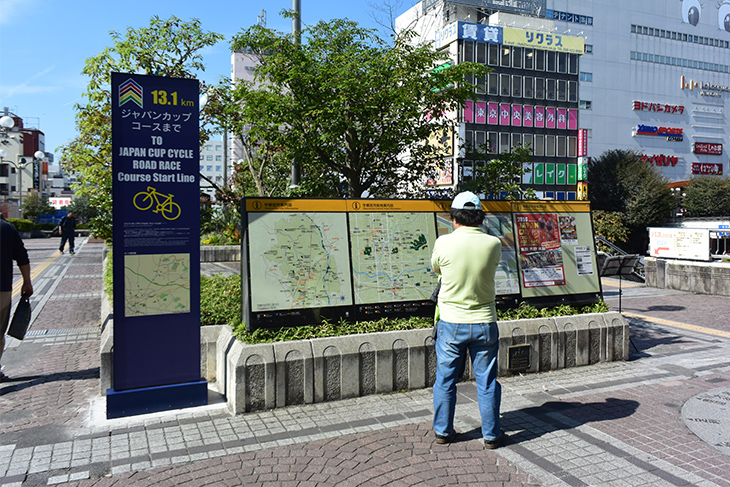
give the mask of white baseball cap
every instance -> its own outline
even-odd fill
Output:
[[[451,206],[452,209],[471,209],[480,210],[482,209],[481,202],[478,196],[471,192],[466,191],[458,194],[453,200]]]

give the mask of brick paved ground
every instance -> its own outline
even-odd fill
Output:
[[[435,445],[430,427],[432,410],[430,389],[230,416],[221,404],[139,417],[105,420],[103,399],[99,397],[99,313],[102,245],[79,239],[77,256],[57,256],[57,240],[27,240],[34,266],[52,261],[35,281],[34,320],[29,336],[21,343],[10,339],[3,364],[12,381],[0,384],[0,485],[139,486],[205,486],[209,485],[330,486],[492,485],[496,486],[667,485],[730,486],[730,457],[723,448],[693,434],[683,420],[682,406],[699,394],[730,385],[730,325],[723,319],[727,299],[661,291],[623,284],[622,311],[632,313],[632,360],[503,379],[503,426],[510,436],[507,445],[495,451],[484,451],[478,439],[479,422],[474,383],[460,383],[457,413],[458,441],[448,445]],[[716,330],[716,335],[673,327],[663,320],[699,325]],[[604,288],[606,299],[617,310],[617,288],[610,282]],[[717,428],[730,428],[726,421]]]

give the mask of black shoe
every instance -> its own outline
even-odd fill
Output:
[[[501,431],[500,436],[492,440],[484,439],[484,448],[490,450],[498,448],[502,444],[505,439],[506,435],[505,435],[504,431]]]
[[[63,254],[64,252],[64,250],[63,249],[59,249],[60,254]]]
[[[71,250],[69,251],[71,255],[74,255],[75,254],[74,250]]]
[[[452,432],[451,434],[447,436],[436,434],[435,435],[435,443],[440,444],[447,444],[453,441],[456,436],[456,432]]]

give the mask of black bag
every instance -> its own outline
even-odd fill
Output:
[[[8,330],[7,335],[22,341],[26,334],[31,318],[31,309],[28,297],[24,295],[22,295],[18,303],[10,325]]]

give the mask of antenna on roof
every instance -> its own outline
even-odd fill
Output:
[[[266,10],[262,9],[260,14],[257,19],[257,24],[262,27],[266,27]]]

